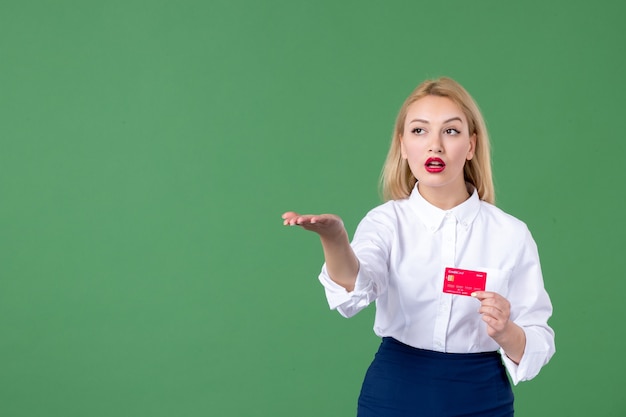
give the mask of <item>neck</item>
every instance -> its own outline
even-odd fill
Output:
[[[424,186],[418,182],[418,189],[422,197],[431,204],[443,210],[448,210],[454,208],[468,199],[471,195],[464,183],[460,186],[457,186],[453,188],[447,187],[432,187]]]

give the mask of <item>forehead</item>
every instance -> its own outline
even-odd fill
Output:
[[[467,123],[467,119],[464,113],[458,105],[449,98],[445,97],[429,95],[417,100],[407,107],[407,114],[405,123],[410,123],[411,121],[418,120],[429,122],[440,122],[456,118],[460,118],[463,123]]]

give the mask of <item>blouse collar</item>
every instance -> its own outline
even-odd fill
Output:
[[[470,184],[467,185],[473,191],[470,197],[460,204],[448,210],[443,210],[433,205],[423,198],[419,192],[416,184],[409,198],[410,203],[416,213],[429,230],[433,233],[437,231],[445,219],[453,216],[460,225],[468,229],[476,217],[480,209],[480,201],[477,190]]]

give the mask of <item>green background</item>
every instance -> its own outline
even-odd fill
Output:
[[[540,248],[546,286],[553,300],[557,353],[536,379],[515,386],[518,416],[626,416],[623,380],[625,365],[623,250],[625,233],[624,134],[626,7],[622,1],[277,1],[140,1],[0,0],[0,416],[352,416],[363,375],[379,343],[372,331],[373,307],[347,321],[329,309],[317,277],[323,257],[316,236],[281,224],[284,210],[339,213],[351,233],[366,212],[379,203],[377,182],[397,110],[410,91],[425,78],[447,75],[459,80],[473,95],[483,110],[491,133],[498,206],[527,222]]]

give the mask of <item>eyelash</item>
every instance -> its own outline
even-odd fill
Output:
[[[447,134],[453,135],[457,135],[460,134],[460,131],[454,128],[448,128],[443,131]],[[410,131],[414,134],[419,135],[423,133],[425,129],[417,127],[413,129]]]

